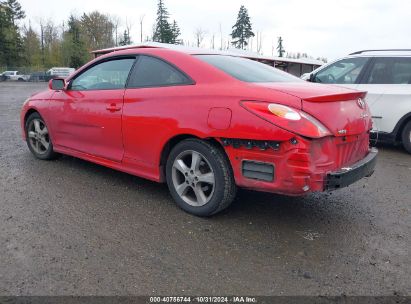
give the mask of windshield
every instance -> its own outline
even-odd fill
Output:
[[[340,60],[327,66],[316,73],[313,79],[313,82],[336,84],[355,84],[360,74],[368,60],[368,57],[357,57],[355,58],[351,58]]]
[[[259,62],[245,58],[220,55],[196,55],[196,57],[208,63],[237,79],[247,82],[298,82],[303,81],[292,75],[275,68]]]

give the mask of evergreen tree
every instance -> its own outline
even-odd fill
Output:
[[[237,48],[244,49],[248,44],[248,39],[255,36],[252,30],[252,26],[250,20],[247,9],[242,5],[240,8],[238,15],[237,20],[235,24],[232,28],[233,29],[231,35],[231,36],[234,40],[230,43],[233,45]]]
[[[21,5],[20,4],[17,0],[8,0],[5,2],[10,19],[11,23],[15,26],[17,21],[25,18],[25,13],[22,9]]]
[[[68,22],[68,31],[64,35],[63,49],[64,51],[65,65],[72,67],[77,68],[81,66],[89,59],[89,55],[84,41],[82,37],[80,21],[75,17],[71,15]]]
[[[15,0],[0,1],[0,64],[10,66],[12,65],[17,66],[21,64],[22,60],[22,54],[23,48],[22,41],[19,29],[17,22],[25,17],[25,14],[20,4]]]
[[[182,34],[181,33],[180,29],[176,21],[174,20],[172,25],[171,27],[172,35],[172,39],[171,43],[174,44],[182,44],[182,40],[178,37]]]
[[[173,34],[171,26],[168,21],[169,17],[169,13],[165,7],[164,2],[163,0],[159,0],[158,5],[157,16],[154,33],[153,36],[153,41],[164,43],[172,43],[173,39]]]
[[[4,3],[0,2],[0,52],[0,65],[4,65],[5,61],[7,43],[6,30],[8,26],[6,11],[6,7]]]
[[[126,30],[125,29],[123,36],[124,37],[120,40],[119,44],[120,46],[124,46],[132,44],[130,36],[128,31]]]
[[[285,52],[285,50],[283,44],[283,40],[281,36],[279,37],[278,38],[278,42],[277,49],[279,57],[283,57],[283,56]]]

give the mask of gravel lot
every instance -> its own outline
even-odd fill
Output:
[[[239,294],[256,295],[411,295],[411,259],[410,255],[411,233],[411,156],[400,148],[386,146],[380,147],[379,163],[374,175],[347,188],[329,194],[316,194],[303,198],[294,198],[242,190],[233,205],[223,213],[208,219],[196,218],[185,213],[174,205],[166,186],[148,181],[70,157],[64,157],[50,162],[35,160],[20,137],[19,114],[22,103],[32,93],[46,88],[46,84],[0,82],[0,295],[223,295]]]

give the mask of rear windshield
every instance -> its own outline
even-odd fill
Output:
[[[210,64],[237,79],[247,82],[297,82],[303,81],[294,76],[275,68],[253,60],[238,57],[219,55],[196,55],[196,57]]]

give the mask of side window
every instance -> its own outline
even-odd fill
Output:
[[[352,84],[356,83],[357,79],[366,63],[369,59],[365,57],[358,57],[356,58],[350,58],[341,60],[334,63],[323,69],[316,74],[313,81],[321,83],[344,84]]]
[[[125,88],[125,85],[129,74],[135,60],[134,58],[127,58],[125,59],[116,59],[100,63],[90,68],[81,74],[72,81],[71,86],[71,90],[79,91],[84,90],[96,90],[119,89]]]
[[[373,84],[411,84],[411,58],[407,57],[399,57],[383,58],[379,57],[375,59],[375,60],[366,83]]]
[[[129,88],[170,86],[177,85],[191,84],[193,82],[181,72],[169,64],[160,59],[149,56],[140,56],[131,74],[128,85]]]

